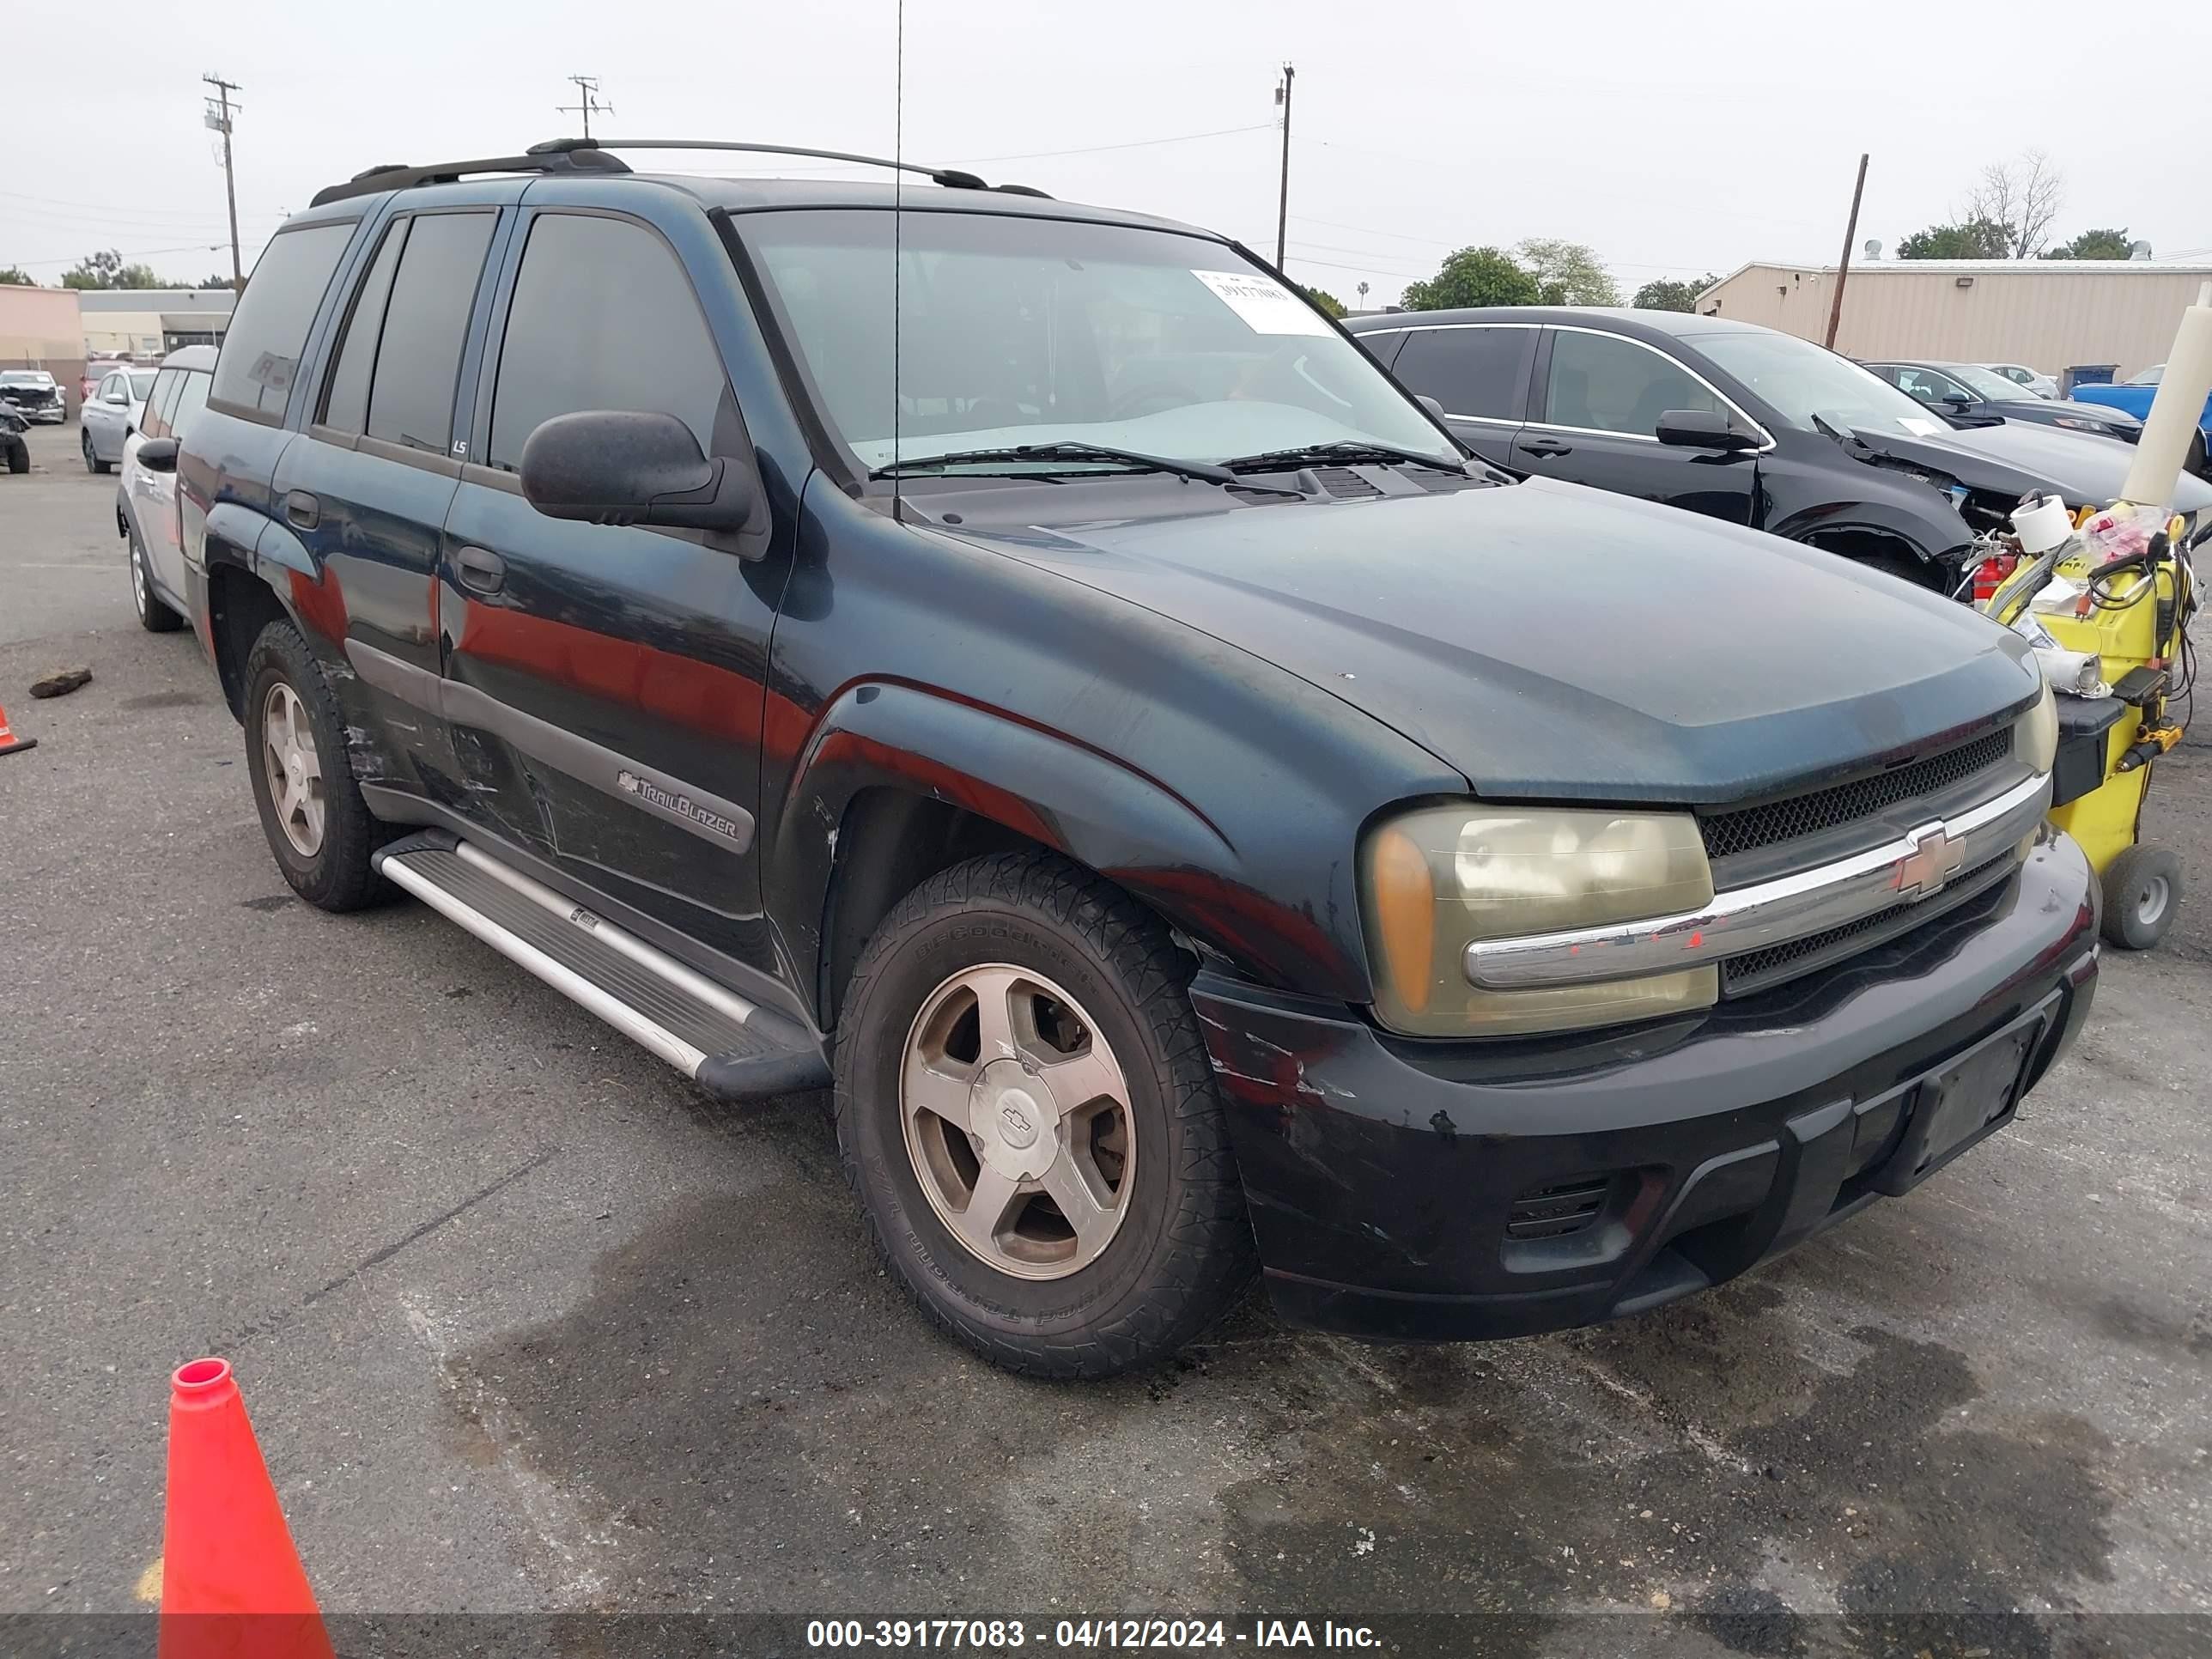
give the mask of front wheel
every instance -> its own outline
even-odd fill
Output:
[[[182,617],[154,593],[149,578],[145,552],[135,527],[126,527],[131,580],[135,607],[143,629],[157,633],[176,631],[182,624]]]
[[[1190,970],[1158,920],[1103,878],[1044,852],[988,856],[939,873],[907,896],[877,931],[853,975],[840,1018],[836,1056],[836,1121],[845,1169],[884,1261],[933,1321],[994,1363],[1015,1371],[1061,1377],[1099,1377],[1161,1360],[1214,1322],[1251,1279],[1255,1248],[1209,1062],[1186,989]]]

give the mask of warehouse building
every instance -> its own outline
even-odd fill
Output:
[[[1852,357],[2020,363],[2062,379],[2070,368],[2095,371],[2083,378],[2124,379],[2166,358],[2185,307],[2197,301],[2201,284],[2212,278],[2212,264],[2158,264],[2147,260],[1875,260],[1852,264],[1847,280],[1835,349]],[[1837,276],[1836,266],[1759,261],[1741,266],[1701,295],[1697,309],[1820,341],[1826,337]]]
[[[71,414],[75,412],[85,351],[78,292],[70,290],[0,283],[0,368],[46,368],[62,385]]]
[[[228,288],[209,290],[132,289],[88,290],[82,294],[84,349],[90,355],[130,355],[151,360],[187,345],[219,344],[227,328],[236,296]]]

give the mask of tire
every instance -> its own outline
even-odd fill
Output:
[[[842,1164],[882,1259],[933,1322],[993,1363],[1015,1372],[1061,1378],[1098,1378],[1162,1361],[1216,1322],[1252,1279],[1256,1254],[1203,1038],[1186,991],[1191,969],[1159,921],[1105,879],[1040,851],[980,858],[937,874],[902,900],[872,937],[850,980],[837,1027],[835,1110]],[[950,1188],[969,1181],[969,1200],[1007,1190],[1004,1159],[1050,1158],[1050,1169],[1016,1187],[1000,1208],[1006,1238],[974,1244],[952,1231],[944,1204]],[[988,1065],[975,1015],[962,1012],[936,1032],[972,978],[1005,980],[1022,1056]],[[953,1073],[951,1098],[974,1103],[977,1131],[960,1131],[909,1100],[908,1063],[927,1054]],[[1087,1243],[1052,1195],[1076,1167],[1099,1204]],[[1070,1052],[1086,1072],[1073,1084],[1052,1067]],[[1048,1132],[1030,1141],[1017,1138],[1029,1111]],[[1078,1097],[1103,1077],[1107,1092]]]
[[[370,855],[380,843],[380,826],[365,805],[349,764],[344,721],[310,648],[292,623],[279,620],[263,629],[246,659],[243,702],[248,772],[266,838],[287,882],[303,900],[327,912],[340,913],[357,908],[380,895],[383,884],[369,865]],[[283,726],[276,758],[264,738],[274,717]],[[288,789],[282,800],[272,790],[272,764],[287,773]],[[295,795],[289,785],[295,776],[306,785],[312,772],[313,784]],[[287,765],[296,753],[303,757],[297,765]],[[295,741],[310,737],[312,748]]]
[[[2142,951],[2155,947],[2171,928],[2184,894],[2179,860],[2170,849],[2139,843],[2124,851],[2107,868],[2102,878],[2103,906],[2101,933],[2109,942],[2125,950]]]
[[[81,448],[87,470],[94,475],[106,475],[110,470],[110,464],[98,458],[88,431],[81,428]]]
[[[144,551],[137,530],[126,523],[125,526],[133,599],[141,627],[150,633],[174,632],[182,626],[182,618],[154,593],[150,583]]]
[[[30,469],[30,459],[27,446],[19,440],[7,445],[6,459],[8,471],[12,474],[20,475],[27,473]]]

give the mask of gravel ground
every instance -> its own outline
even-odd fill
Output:
[[[1288,1332],[1255,1299],[1176,1366],[1100,1388],[1049,1387],[999,1376],[929,1334],[866,1252],[819,1096],[728,1109],[416,904],[330,918],[294,901],[261,842],[234,726],[191,634],[146,635],[132,617],[109,479],[85,474],[68,428],[34,433],[35,471],[0,480],[0,702],[40,748],[0,762],[0,1318],[17,1370],[0,1398],[0,1614],[131,1610],[160,1553],[167,1370],[203,1351],[234,1360],[311,1577],[332,1613],[688,1612],[1060,1617],[1194,1610],[1253,1616],[1478,1613],[1489,1652],[2182,1651],[2212,1616],[2212,896],[2153,956],[2108,958],[2097,1017],[2078,1050],[2002,1135],[1931,1182],[1731,1286],[1625,1325],[1509,1345],[1382,1349]],[[2212,760],[2191,744],[2160,770],[2148,828],[2206,871]],[[68,659],[96,677],[67,699],[33,704],[22,688]]]

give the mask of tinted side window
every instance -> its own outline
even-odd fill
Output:
[[[356,226],[349,221],[277,234],[263,254],[237,306],[215,371],[213,397],[281,420],[298,368],[300,356],[323,295]]]
[[[157,374],[142,417],[140,431],[148,439],[169,436],[168,414],[176,397],[182,375],[182,371],[164,370]]]
[[[1621,337],[1563,330],[1553,334],[1545,420],[1554,425],[1654,437],[1660,415],[1674,409],[1727,414],[1722,401],[1670,358]]]
[[[1392,367],[1395,376],[1415,393],[1436,398],[1449,415],[1517,421],[1522,417],[1525,377],[1537,334],[1534,328],[1464,327],[1413,331]]]
[[[209,395],[210,377],[206,372],[187,372],[182,378],[180,393],[169,420],[170,436],[182,437],[189,429],[192,416],[204,408]]]
[[[325,397],[321,423],[343,432],[358,433],[365,430],[370,379],[392,280],[410,221],[401,217],[387,228],[377,254],[356,295],[344,331]]]
[[[586,410],[667,412],[683,419],[710,454],[716,416],[727,385],[720,356],[681,264],[657,234],[635,222],[604,217],[544,213],[534,221],[516,281],[496,371],[488,464],[514,471],[531,431],[554,416]]]
[[[367,435],[442,454],[450,445],[454,392],[463,342],[496,216],[489,212],[425,215],[416,217],[392,281],[368,402]]]

